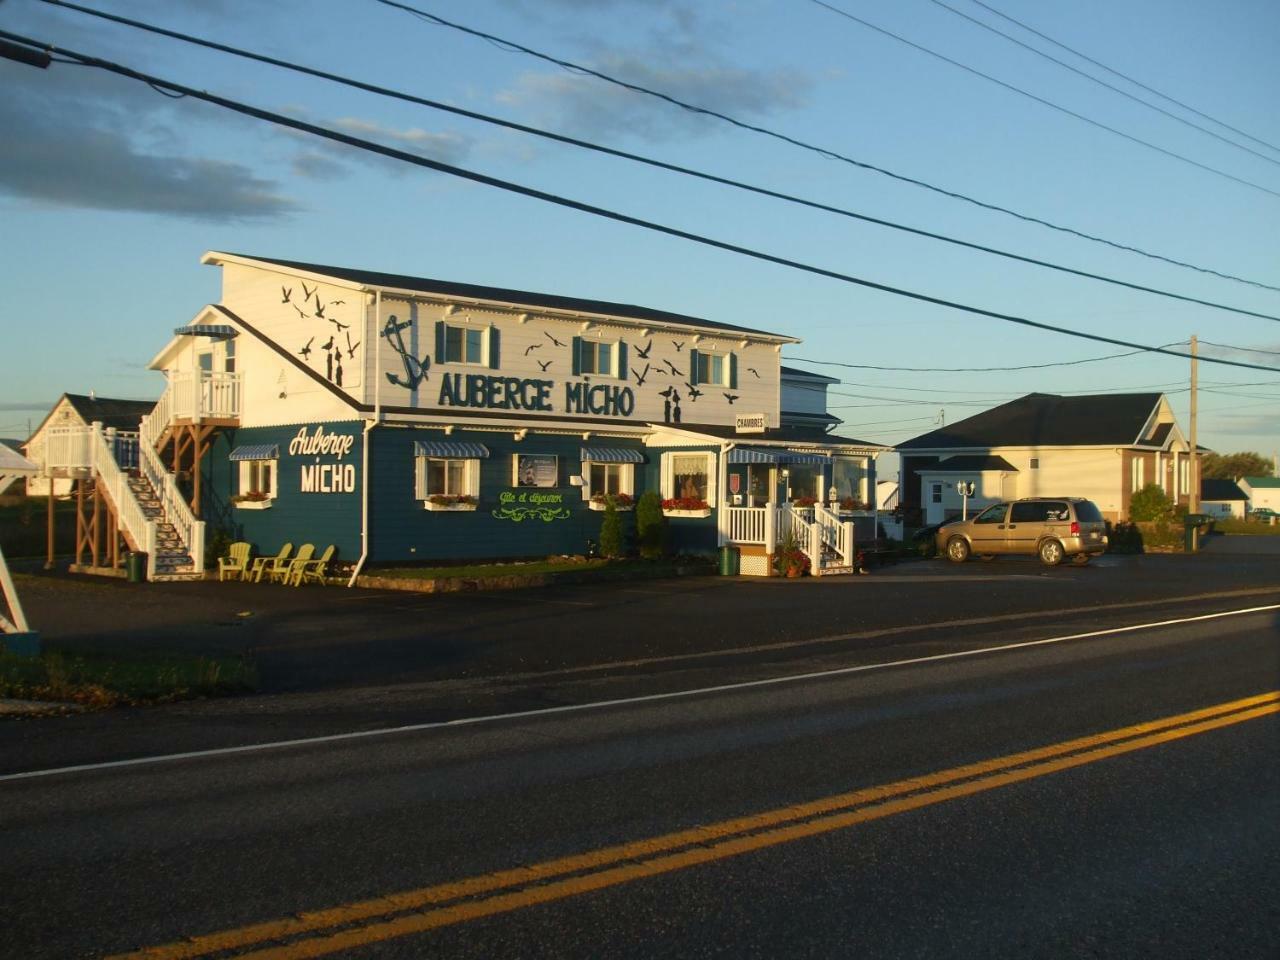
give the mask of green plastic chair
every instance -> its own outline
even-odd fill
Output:
[[[270,578],[274,583],[277,579],[283,583],[290,583],[294,578],[296,572],[312,559],[315,549],[314,545],[310,543],[303,543],[292,560],[287,560],[277,569],[273,569],[270,574]]]
[[[249,571],[255,583],[260,582],[264,574],[268,575],[269,579],[274,579],[274,575],[277,570],[287,570],[289,559],[293,546],[291,542],[286,542],[281,548],[278,554],[273,557],[263,556],[255,558]]]
[[[248,567],[251,549],[251,545],[247,542],[235,542],[230,545],[227,557],[218,557],[218,580],[222,581],[230,577],[243,580]]]
[[[336,550],[333,545],[329,545],[319,558],[308,561],[294,568],[291,573],[293,586],[299,586],[305,581],[314,581],[323,585],[326,568]]]

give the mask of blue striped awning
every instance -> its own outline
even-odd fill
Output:
[[[414,441],[414,455],[418,457],[427,457],[457,459],[485,459],[490,456],[488,448],[479,443],[463,441],[440,440],[442,441]]]
[[[279,446],[274,444],[258,444],[254,445],[246,445],[235,447],[228,458],[232,461],[265,460],[279,458]]]
[[[625,448],[603,447],[583,447],[580,451],[580,460],[585,461],[608,463],[630,463],[637,464],[646,462],[646,458],[641,451]]]
[[[193,324],[174,329],[175,336],[203,336],[221,339],[229,339],[237,337],[239,332],[229,325],[223,324]]]
[[[829,462],[830,458],[824,454],[807,452],[798,452],[781,449],[770,449],[751,447],[735,447],[728,452],[727,462],[731,464],[769,464],[774,465],[807,464],[821,465]]]

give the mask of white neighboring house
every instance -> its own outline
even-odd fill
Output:
[[[1204,478],[1201,485],[1200,511],[1213,517],[1243,519],[1248,501],[1248,496],[1235,481],[1227,479]]]
[[[49,431],[61,428],[84,428],[97,421],[103,424],[104,429],[113,429],[123,436],[136,436],[141,418],[154,408],[155,400],[148,401],[99,397],[92,393],[85,395],[64,393],[25,444],[26,457],[43,468],[46,438]],[[27,496],[48,496],[51,481],[54,495],[60,497],[70,495],[74,481],[65,477],[50,479],[46,477],[36,476],[27,480]]]
[[[1251,512],[1261,509],[1267,509],[1280,513],[1280,478],[1274,477],[1261,477],[1256,476],[1241,478],[1237,483],[1248,499],[1247,509]]]
[[[1190,448],[1163,393],[1071,396],[1031,394],[900,444],[900,500],[906,515],[918,509],[922,524],[933,524],[961,514],[964,503],[956,488],[957,481],[973,482],[975,490],[967,505],[971,512],[996,501],[1039,496],[1084,497],[1094,501],[1108,520],[1127,520],[1131,494],[1151,483],[1160,485],[1175,503],[1187,503],[1192,489]]]

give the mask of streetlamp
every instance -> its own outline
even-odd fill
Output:
[[[955,485],[957,491],[962,497],[962,520],[967,520],[967,502],[968,498],[974,495],[976,485],[972,482],[958,481]]]

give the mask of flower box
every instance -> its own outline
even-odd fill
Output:
[[[424,508],[428,511],[439,512],[475,512],[478,505],[474,500],[460,500],[437,498],[423,501]]]
[[[271,508],[274,501],[271,499],[250,499],[248,500],[236,500],[231,502],[234,508],[242,510],[263,510]]]
[[[603,501],[589,500],[587,508],[593,511],[602,512],[606,510],[607,506]],[[634,504],[625,505],[615,504],[615,510],[618,512],[630,512],[634,510]]]
[[[677,508],[669,509],[664,508],[663,511],[664,516],[669,517],[705,518],[710,516],[711,511],[710,507],[699,509],[681,509]]]

